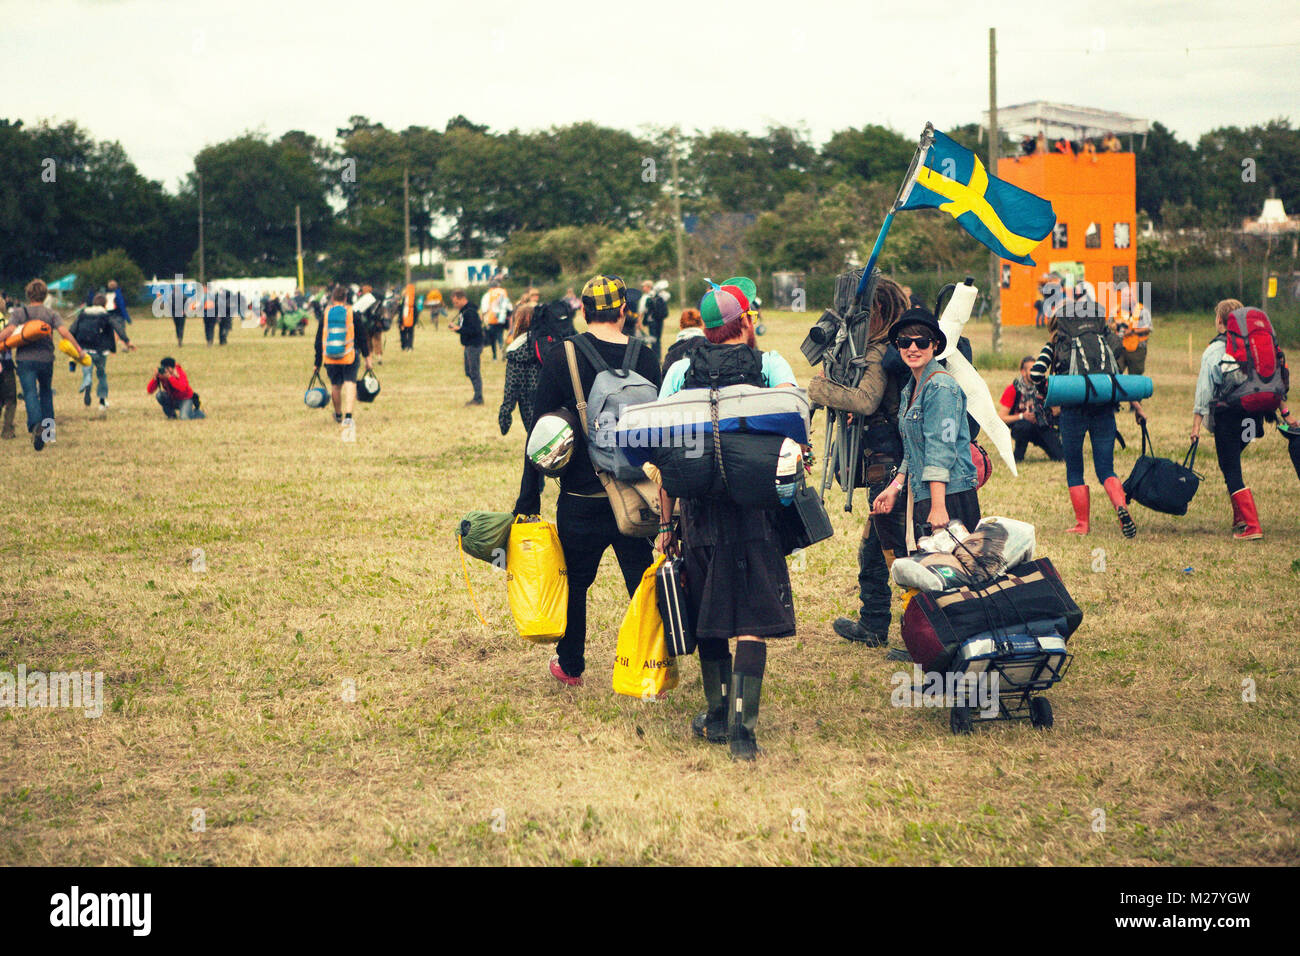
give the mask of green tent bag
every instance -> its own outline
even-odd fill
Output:
[[[482,511],[470,511],[459,524],[457,534],[462,549],[468,555],[490,563],[495,561],[504,567],[505,550],[508,542],[511,526],[515,519],[514,514]]]

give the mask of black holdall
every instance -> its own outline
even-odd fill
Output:
[[[1123,483],[1123,489],[1128,500],[1137,502],[1154,511],[1179,516],[1185,515],[1203,477],[1193,471],[1198,442],[1194,438],[1181,465],[1174,460],[1154,457],[1145,420],[1141,423],[1142,441],[1141,452],[1129,476]]]

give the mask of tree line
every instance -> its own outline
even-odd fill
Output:
[[[630,275],[670,273],[675,262],[669,154],[678,151],[681,207],[692,229],[687,251],[692,271],[793,270],[833,274],[852,253],[864,255],[916,147],[912,137],[878,125],[840,130],[818,147],[803,130],[779,125],[760,133],[718,129],[674,137],[668,129],[637,133],[591,123],[501,133],[457,115],[441,129],[419,126],[396,130],[355,115],[329,141],[295,130],[277,137],[251,132],[200,150],[192,171],[174,192],[141,174],[117,142],[98,142],[75,123],[52,125],[0,120],[0,278],[15,283],[112,252],[138,264],[145,274],[197,273],[199,190],[203,190],[206,274],[236,276],[295,271],[295,206],[299,210],[310,281],[341,277],[387,282],[401,275],[404,170],[409,176],[412,248],[457,258],[497,254],[513,269],[543,281],[601,266]],[[1158,226],[1221,228],[1258,213],[1265,197],[1274,193],[1293,209],[1300,207],[1300,133],[1284,118],[1260,126],[1215,128],[1191,145],[1157,122],[1137,154],[1137,206]],[[899,218],[886,249],[886,266],[904,270],[982,268],[985,252],[933,212]],[[978,125],[946,131],[965,146],[986,154]],[[1002,155],[1017,153],[1020,144],[1003,140]]]

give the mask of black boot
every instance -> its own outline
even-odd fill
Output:
[[[691,722],[691,728],[694,735],[713,743],[722,743],[728,740],[728,715],[727,710],[728,694],[732,680],[732,666],[729,653],[724,660],[700,660],[701,673],[707,705],[707,711],[695,717]]]
[[[763,675],[765,669],[766,647],[764,643],[756,641],[739,641],[737,647],[729,708],[729,740],[731,756],[735,759],[753,761],[762,751],[757,744],[755,731],[759,708]]]

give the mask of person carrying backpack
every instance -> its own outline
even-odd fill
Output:
[[[119,338],[128,351],[135,351],[136,347],[129,340],[124,324],[119,315],[106,309],[106,294],[96,292],[92,305],[83,309],[70,328],[72,334],[91,357],[92,365],[84,367],[81,386],[84,405],[91,406],[92,373],[98,373],[97,395],[101,414],[108,408],[108,383],[106,371],[107,356],[116,352],[116,343]]]
[[[541,361],[534,351],[529,333],[535,310],[532,304],[524,304],[517,308],[512,317],[509,343],[506,347],[506,366],[503,398],[498,417],[499,426],[503,437],[510,431],[514,407],[518,405],[522,422],[526,431],[531,432],[535,420],[534,399],[541,370]]]
[[[1066,465],[1067,484],[1076,522],[1068,533],[1088,534],[1090,529],[1090,494],[1085,482],[1082,446],[1085,434],[1091,437],[1094,470],[1115,510],[1124,537],[1133,538],[1138,529],[1126,507],[1127,501],[1120,479],[1115,475],[1113,459],[1117,432],[1115,420],[1116,404],[1087,404],[1062,407],[1059,419],[1059,433]],[[1086,286],[1077,287],[1072,297],[1055,286],[1046,294],[1063,298],[1059,306],[1050,310],[1049,337],[1030,370],[1030,380],[1045,394],[1048,374],[1116,374],[1119,369],[1107,340],[1109,335],[1102,307],[1088,294]],[[1137,422],[1145,422],[1140,402],[1135,400],[1129,403]]]
[[[1278,411],[1289,427],[1298,424],[1287,407],[1289,373],[1269,319],[1262,310],[1245,308],[1239,300],[1227,299],[1218,303],[1215,310],[1216,335],[1203,352],[1195,393],[1190,438],[1198,442],[1202,423],[1207,417],[1215,440],[1216,456],[1228,490],[1233,513],[1233,537],[1238,540],[1258,540],[1263,536],[1256,505],[1251,489],[1245,485],[1241,463],[1242,452],[1250,442],[1262,436],[1264,416],[1271,418]]]
[[[608,464],[606,456],[617,449],[593,448],[588,436],[579,428],[571,462],[561,475],[556,524],[565,559],[568,583],[567,625],[549,665],[550,675],[565,686],[580,686],[585,668],[586,598],[606,549],[613,548],[629,597],[633,595],[653,557],[650,539],[621,534],[604,482],[596,471],[593,456]],[[660,376],[655,356],[638,340],[631,340],[620,332],[627,308],[626,287],[620,277],[597,275],[584,286],[581,298],[588,331],[558,342],[543,356],[534,409],[538,417],[564,408],[580,420],[567,354],[567,343],[573,342],[574,360],[590,427],[606,414],[593,402],[598,384],[603,390],[614,377],[630,385],[645,385],[651,401],[657,393]],[[513,510],[516,515],[534,515],[540,513],[540,475],[527,464],[522,488]]]
[[[77,349],[78,359],[84,358],[85,353],[56,311],[44,306],[49,291],[43,279],[34,279],[26,285],[27,304],[15,307],[9,312],[7,329],[13,329],[34,320],[48,324],[49,334],[40,335],[11,350],[17,378],[25,404],[27,428],[36,451],[41,451],[47,442],[55,441],[52,377],[55,351],[53,335],[57,334]]]
[[[753,761],[760,752],[755,733],[766,661],[766,640],[794,636],[796,628],[790,580],[775,511],[741,507],[727,498],[688,498],[681,501],[682,581],[689,617],[694,623],[707,711],[691,720],[692,734],[712,743],[728,742],[733,759]],[[707,341],[667,369],[660,395],[665,398],[684,388],[718,388],[740,384],[768,387],[794,387],[797,381],[789,363],[775,351],[759,352],[746,293],[736,285],[716,286],[704,295],[699,307]],[[668,534],[660,534],[659,548],[667,548]],[[673,500],[667,500],[665,515],[672,515]],[[733,663],[729,640],[737,640]]]
[[[365,332],[361,321],[348,303],[348,287],[341,285],[334,289],[330,305],[325,309],[315,337],[315,370],[318,375],[323,363],[330,383],[335,420],[342,428],[342,439],[349,442],[355,434],[352,416],[356,397],[356,382],[359,364],[358,355],[364,358],[366,370],[372,370],[372,361],[369,351],[369,337]]]

